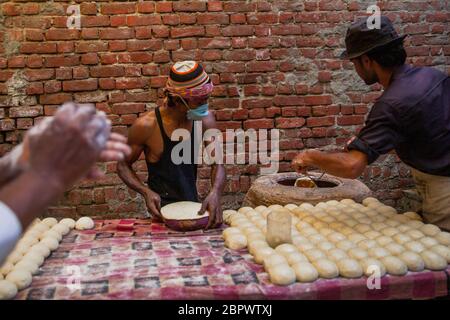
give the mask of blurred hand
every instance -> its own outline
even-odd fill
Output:
[[[312,165],[309,156],[308,157],[309,150],[305,150],[295,156],[291,163],[291,166],[296,172],[304,174],[306,173],[308,167]]]
[[[199,215],[203,214],[205,211],[209,211],[209,219],[207,224],[206,229],[219,227],[223,221],[223,214],[220,201],[220,195],[216,192],[211,192],[205,199],[202,204],[202,206],[199,212]]]

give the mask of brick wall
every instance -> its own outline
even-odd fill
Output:
[[[58,105],[66,101],[94,102],[99,110],[105,111],[113,122],[115,131],[124,133],[137,117],[161,102],[161,92],[171,63],[184,59],[194,59],[202,62],[216,85],[211,103],[221,128],[281,128],[281,171],[289,171],[289,162],[299,149],[310,147],[332,150],[342,148],[343,143],[359,129],[372,102],[381,93],[378,85],[368,89],[358,78],[351,65],[337,58],[342,50],[346,26],[357,16],[362,14],[373,1],[338,0],[334,1],[21,1],[4,1],[1,5],[0,30],[0,153],[4,154],[20,141],[24,132],[43,117],[52,115]],[[406,43],[410,63],[432,66],[450,73],[450,6],[447,0],[431,1],[377,1],[383,12],[392,18],[400,32],[409,34]],[[131,213],[141,215],[145,211],[140,197],[125,187],[117,176],[114,162],[102,165],[107,175],[98,182],[84,181],[68,192],[58,205],[49,210],[52,215],[126,216]],[[409,171],[392,155],[383,157],[367,169],[361,178],[381,198],[392,204],[400,204],[403,189],[411,186]],[[237,207],[258,172],[256,165],[227,166],[228,178],[224,200],[226,207]],[[79,3],[81,11],[81,30],[69,30],[66,26],[68,5]],[[199,168],[199,191],[204,196],[209,184],[209,168]],[[145,180],[145,163],[141,160],[134,166]]]

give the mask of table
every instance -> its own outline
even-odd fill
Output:
[[[83,231],[73,230],[63,238],[59,248],[50,255],[33,278],[32,286],[18,293],[15,299],[84,299],[88,300],[109,299],[425,299],[448,295],[447,281],[450,273],[450,267],[446,271],[434,272],[426,271],[418,273],[409,272],[406,276],[400,277],[387,275],[381,279],[381,289],[368,290],[366,283],[367,279],[320,279],[312,283],[297,283],[284,287],[271,284],[262,267],[253,262],[251,257],[246,250],[233,251],[224,247],[220,229],[182,233],[169,230],[163,225],[155,223],[151,224],[149,220],[134,220],[134,231],[124,232],[116,229],[119,220],[97,220],[95,229]]]

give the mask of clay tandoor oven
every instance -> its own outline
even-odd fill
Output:
[[[318,188],[303,188],[294,186],[296,179],[302,177],[301,174],[290,172],[292,173],[285,173],[263,176],[255,180],[245,197],[243,205],[253,207],[261,205],[268,206],[274,204],[286,205],[290,203],[299,205],[302,203],[307,202],[314,205],[320,202],[331,200],[352,199],[358,202],[371,195],[370,189],[363,183],[358,180],[341,178],[326,174],[321,178],[321,174],[311,172],[308,174],[315,182]]]

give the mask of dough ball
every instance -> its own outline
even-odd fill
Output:
[[[254,253],[253,256],[254,259],[257,264],[262,264],[265,258],[270,255],[276,252],[275,251],[275,250],[269,247],[258,247]]]
[[[418,241],[422,244],[427,248],[432,247],[439,244],[439,243],[436,239],[431,237],[426,236],[422,238]]]
[[[298,252],[298,251],[297,247],[291,244],[280,244],[282,245],[278,245],[275,249],[276,252],[286,257],[289,254],[294,252]]]
[[[223,237],[225,238],[231,235],[232,234],[241,234],[241,233],[240,229],[239,229],[235,227],[229,227],[225,229],[224,229],[222,233]]]
[[[318,277],[319,276],[318,272],[314,266],[310,263],[305,261],[306,262],[299,262],[293,265],[292,267],[295,273],[296,277],[296,279],[300,282],[311,282],[315,281]]]
[[[5,279],[15,284],[18,290],[21,290],[28,287],[31,284],[32,280],[32,275],[31,273],[21,269],[19,270],[14,270],[9,273],[6,277]]]
[[[413,220],[406,222],[406,225],[414,229],[420,229],[424,224],[423,222],[416,220]]]
[[[266,211],[267,207],[263,205],[259,205],[261,206],[257,206],[257,207],[253,209],[256,211],[260,213],[262,213],[265,209]],[[235,211],[233,210],[228,210],[231,211]]]
[[[358,221],[353,219],[348,219],[343,222],[347,225],[347,226],[352,228],[353,227],[357,225],[358,225]]]
[[[386,217],[385,217],[381,215],[376,215],[378,216],[374,216],[370,218],[375,223],[382,223],[387,226],[386,221]],[[378,231],[377,229],[376,231]]]
[[[300,231],[302,235],[307,237],[315,234],[319,234],[318,233],[314,228],[305,228]]]
[[[382,235],[375,239],[375,240],[381,247],[385,247],[388,244],[393,242],[394,240],[390,237]]]
[[[329,225],[329,226],[332,230],[333,228],[333,233],[334,231],[335,230],[340,230],[338,229],[345,227],[345,226],[346,225],[341,222],[334,222]]]
[[[28,236],[24,236],[18,243],[19,244],[30,247],[31,246],[38,243],[39,241],[39,239],[35,237]]]
[[[27,237],[38,239],[42,232],[40,232],[36,230],[31,230],[27,231],[24,235],[24,238]]]
[[[407,266],[400,258],[392,256],[388,256],[380,259],[386,268],[387,272],[392,275],[398,275],[396,276],[404,275],[406,274],[408,270]]]
[[[422,221],[422,217],[418,214],[415,212],[405,212],[403,215],[407,217],[412,220]]]
[[[247,247],[247,239],[244,235],[240,234],[232,234],[232,235],[226,238],[225,241],[225,246],[230,249],[233,250],[239,250],[243,249]]]
[[[71,229],[73,229],[74,228],[76,223],[74,219],[68,218],[64,218],[58,223],[64,225]],[[226,210],[223,212],[224,216],[223,216],[225,220],[225,216],[226,216],[225,212],[233,211],[233,213],[236,213],[236,211],[232,210]]]
[[[404,246],[407,250],[412,251],[418,253],[419,253],[425,250],[425,246],[421,243],[417,241],[411,241],[406,243],[405,242]]]
[[[373,230],[369,231],[364,233],[364,234],[368,239],[372,239],[372,240],[377,238],[382,235],[380,232]]]
[[[337,249],[332,249],[327,252],[327,255],[328,259],[332,260],[335,262],[336,262],[343,259],[349,258],[349,257],[345,251],[335,248]]]
[[[316,229],[320,229],[323,228],[328,227],[328,224],[321,221],[316,221],[318,222],[313,223],[313,227]]]
[[[238,211],[239,213],[244,214],[249,211],[253,210],[253,208],[249,207],[242,207],[238,209]],[[279,208],[282,208],[280,205]]]
[[[322,221],[325,223],[329,224],[336,221],[336,219],[332,216],[327,216],[323,218],[322,217]]]
[[[401,245],[395,242],[394,242],[387,244],[385,247],[385,249],[389,251],[391,254],[392,255],[396,256],[400,254],[405,251],[405,248]]]
[[[263,247],[269,247],[269,246],[265,240],[254,240],[256,241],[248,242],[247,240],[247,247],[249,252],[253,255],[258,248]],[[231,237],[234,237],[234,235],[231,235]]]
[[[283,206],[276,204],[272,205],[268,206],[270,207],[267,207],[273,211],[277,210],[284,209]],[[245,208],[249,208],[248,207],[244,207],[238,210],[240,213],[240,210],[244,209],[245,210],[249,210]]]
[[[261,233],[261,231],[255,226],[250,226],[252,227],[248,227],[242,230],[242,233],[247,236],[250,234],[255,233]]]
[[[396,227],[400,225],[401,223],[395,220],[390,219],[392,220],[387,220],[385,223],[391,227]]]
[[[70,232],[70,228],[67,226],[63,224],[58,224],[54,226],[50,229],[56,231],[60,233],[64,236]]]
[[[322,242],[321,242],[317,244],[317,248],[325,252],[335,248],[335,245],[333,243],[326,241]]]
[[[436,236],[435,234],[435,239],[441,244],[446,246],[450,246],[450,233],[446,232],[439,232]]]
[[[292,243],[297,246],[298,246],[298,244],[306,242],[309,242],[309,240],[305,237],[301,235],[295,235],[297,236],[292,236]]]
[[[426,269],[433,270],[443,270],[447,268],[447,261],[440,255],[435,252],[430,250],[427,250],[420,253],[420,254],[423,259],[424,260]]]
[[[364,235],[357,233],[352,233],[347,236],[349,240],[356,244],[360,243],[359,242],[367,239]]]
[[[358,232],[363,234],[364,233],[372,230],[370,226],[371,225],[365,224],[359,224],[355,226],[354,225],[354,230]]]
[[[348,240],[343,240],[336,243],[336,247],[345,251],[347,251],[351,249],[356,247],[356,245],[352,242]]]
[[[377,247],[378,245],[376,241],[371,239],[367,239],[367,240],[360,241],[358,244],[358,247],[363,248],[361,249],[367,250],[374,247]]]
[[[305,252],[307,251],[315,248],[314,244],[313,244],[309,242],[304,242],[302,243],[297,245],[297,247],[300,251],[304,253]]]
[[[279,264],[270,268],[268,271],[269,276],[270,280],[273,284],[280,285],[289,285],[295,282],[296,280],[296,275],[294,271],[289,265],[285,264]]]
[[[291,211],[297,208],[298,208],[298,206],[294,204],[288,204],[284,206],[284,208],[289,210]]]
[[[383,229],[380,232],[384,235],[388,237],[392,237],[400,232],[397,229],[393,227],[388,227]]]
[[[320,259],[326,258],[326,256],[321,250],[315,249],[311,249],[306,251],[305,250],[304,254],[308,259],[311,262],[313,262]]]
[[[347,253],[350,258],[357,260],[361,260],[367,258],[368,258],[369,255],[368,255],[367,251],[364,250],[360,248],[353,248],[349,250],[348,251]]]
[[[405,234],[413,229],[410,228],[412,227],[407,226],[409,225],[403,224],[397,227],[397,228],[399,231],[400,232]]]
[[[265,235],[261,232],[255,232],[247,235],[247,240],[248,242],[259,241],[266,241],[266,239]]]
[[[0,300],[8,300],[12,299],[17,295],[18,291],[16,286],[15,283],[12,282],[7,280],[0,280]]]
[[[30,230],[36,231],[42,233],[50,229],[50,227],[45,224],[41,222],[41,223],[35,226],[32,226],[34,227]]]
[[[330,242],[336,243],[338,242],[346,239],[346,237],[342,234],[338,232],[335,232],[330,234],[329,233],[328,237],[327,237]]]
[[[377,208],[377,212],[378,211],[382,213],[398,214],[396,213],[398,213],[396,209],[390,206],[382,205],[381,207]]]
[[[302,219],[302,220],[310,224],[311,225],[313,225],[316,221],[317,223],[318,219],[312,216],[308,216]]]
[[[284,255],[288,262],[288,264],[292,266],[293,265],[299,262],[308,261],[306,257],[302,254],[298,252],[291,252],[290,254]]]
[[[52,227],[58,223],[57,219],[52,217],[49,217],[42,220],[43,225],[44,224],[51,228]]]
[[[370,204],[378,204],[382,205],[381,204],[378,199],[377,199],[373,197],[369,197],[365,198],[362,202],[362,203],[364,206],[368,206]]]
[[[412,238],[404,234],[400,233],[399,233],[395,235],[394,234],[393,238],[397,243],[402,245],[408,242],[413,241]]]
[[[33,246],[32,246],[28,252],[30,252],[38,254],[46,258],[50,255],[50,249],[46,246],[42,244],[39,243]]]
[[[16,251],[14,251],[7,257],[6,261],[11,262],[9,263],[15,264],[22,259],[23,255],[20,253]]]
[[[379,274],[380,278],[386,274],[386,269],[383,263],[379,260],[374,258],[367,257],[362,259],[358,262],[360,263],[364,273],[367,277],[374,275],[374,273]]]
[[[78,219],[76,223],[75,228],[78,230],[86,230],[93,229],[95,225],[94,221],[91,218],[87,217],[83,217],[79,219]]]
[[[370,257],[378,259],[380,259],[382,258],[390,255],[390,252],[384,248],[378,247],[374,247],[367,250]]]
[[[339,276],[339,271],[337,266],[333,261],[323,258],[325,259],[320,259],[313,262],[314,267],[315,267],[318,272],[320,277],[322,278],[329,279],[335,278]]]
[[[329,207],[338,205],[339,203],[339,201],[335,200],[330,200],[325,202]]]
[[[275,253],[269,255],[264,258],[263,261],[264,269],[268,272],[269,269],[278,264],[288,264],[287,259],[283,256],[275,252]]]
[[[413,239],[415,240],[419,240],[421,238],[425,237],[425,235],[423,233],[418,230],[412,229],[413,230],[409,230],[405,233]]]
[[[27,253],[23,258],[24,259],[30,260],[37,264],[38,266],[42,265],[44,261],[44,257],[43,255],[39,253],[34,251],[31,251]]]
[[[426,224],[420,228],[420,232],[421,230],[425,235],[433,237],[434,236],[435,236],[441,232],[441,230],[436,226],[432,224]]]
[[[327,238],[322,235],[318,234],[314,234],[314,235],[309,236],[309,238],[308,238],[310,242],[316,245],[323,242],[327,242]]]
[[[353,199],[349,199],[348,198],[340,200],[340,203],[346,205],[351,205],[355,204],[355,201]]]
[[[53,230],[49,230],[45,232],[41,235],[41,241],[45,238],[51,237],[52,238],[56,239],[58,242],[62,240],[62,236],[60,232]]]
[[[325,237],[329,237],[327,236],[334,232],[335,231],[329,228],[323,228],[319,230],[320,234],[324,236]]]
[[[355,232],[354,231],[353,229],[348,227],[345,227],[340,230],[340,231],[344,236],[349,237],[347,236],[351,234]]]
[[[441,256],[445,259],[446,259],[447,263],[450,263],[450,248],[447,247],[443,245],[438,244],[430,248],[430,250]]]
[[[47,236],[49,237],[46,237],[40,241],[41,242],[39,243],[44,245],[52,251],[57,249],[59,245],[59,240],[53,237]]]
[[[339,270],[339,274],[343,277],[348,278],[358,278],[362,276],[363,272],[363,270],[361,266],[358,262],[357,260],[348,258],[347,259],[343,259],[339,261],[337,261],[337,266]]]
[[[10,262],[6,261],[1,267],[0,269],[0,273],[4,276],[5,276],[14,268],[14,264],[13,264]]]
[[[425,266],[424,261],[420,255],[414,252],[410,251],[405,251],[398,256],[407,266],[407,268],[411,271],[413,271],[418,272],[423,271]]]
[[[39,265],[34,262],[33,260],[29,259],[24,259],[20,261],[15,265],[13,270],[24,270],[29,272],[33,275],[36,274],[39,268]]]

